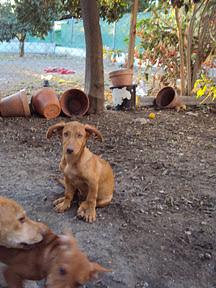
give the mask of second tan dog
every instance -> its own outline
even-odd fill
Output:
[[[54,131],[58,131],[62,135],[63,143],[63,155],[60,164],[60,168],[64,174],[65,196],[54,201],[55,210],[58,212],[63,212],[70,208],[75,193],[77,189],[85,200],[80,204],[78,211],[78,216],[81,217],[88,222],[92,222],[96,220],[96,207],[103,207],[109,204],[112,200],[114,188],[114,177],[112,169],[109,163],[93,153],[86,147],[86,143],[90,135],[95,135],[98,140],[102,141],[102,135],[94,126],[82,124],[76,121],[66,123],[61,122],[50,127],[47,133],[47,138],[49,138],[53,135]]]
[[[43,240],[43,236],[46,231],[46,226],[38,222],[33,221],[28,218],[23,208],[15,201],[4,197],[0,197],[0,244],[7,247],[20,248],[37,243]]]
[[[58,236],[54,234],[51,230],[48,230],[42,242],[36,245],[31,249],[27,250],[7,248],[0,245],[0,261],[7,265],[4,275],[9,288],[23,288],[23,280],[39,280],[46,279],[45,288],[75,288],[85,284],[97,276],[97,273],[104,272],[109,272],[111,271],[94,262],[90,262],[85,254],[77,246],[76,241],[72,235]]]

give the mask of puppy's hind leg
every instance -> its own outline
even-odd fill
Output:
[[[98,208],[102,208],[110,204],[112,200],[113,196],[114,195],[112,195],[108,197],[103,199],[97,199],[96,206]]]

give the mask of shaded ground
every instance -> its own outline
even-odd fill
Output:
[[[105,143],[89,141],[89,145],[91,150],[109,160],[115,172],[116,186],[113,202],[109,207],[97,210],[97,221],[92,224],[87,224],[76,218],[76,204],[66,213],[58,214],[53,211],[52,201],[63,193],[63,188],[53,179],[59,173],[58,168],[61,152],[61,144],[58,137],[48,141],[45,137],[46,129],[58,120],[47,121],[36,117],[29,119],[0,119],[0,194],[17,200],[23,205],[31,217],[47,223],[58,234],[65,228],[72,229],[81,246],[88,254],[91,259],[113,269],[113,272],[103,276],[99,281],[85,287],[139,288],[216,288],[216,251],[216,194],[215,190],[216,178],[216,144],[215,115],[207,110],[194,111],[198,117],[184,113],[176,113],[172,111],[157,112],[156,119],[142,125],[138,118],[146,117],[151,110],[144,110],[135,114],[111,111],[99,116],[86,117],[79,120],[96,125],[103,132]]]

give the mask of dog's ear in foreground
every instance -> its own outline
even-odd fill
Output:
[[[48,139],[52,137],[55,132],[58,132],[60,135],[62,132],[62,131],[66,124],[66,123],[62,121],[60,122],[55,124],[49,127],[47,132],[46,136]]]

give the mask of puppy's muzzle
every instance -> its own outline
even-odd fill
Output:
[[[72,147],[68,147],[66,151],[68,155],[69,154],[72,154],[74,150],[73,149]]]

